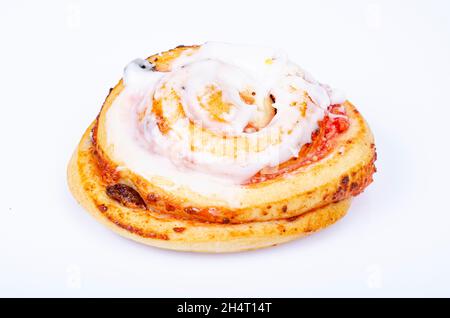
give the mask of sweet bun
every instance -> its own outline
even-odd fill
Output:
[[[125,70],[123,79],[110,91],[97,118],[86,131],[68,166],[69,188],[79,203],[97,219],[121,235],[152,246],[177,250],[203,252],[233,252],[277,245],[319,230],[337,221],[347,213],[352,197],[363,191],[372,181],[376,156],[373,136],[365,120],[352,104],[329,87],[319,83],[277,51],[239,47],[218,43],[208,43],[201,46],[181,47],[130,63]]]

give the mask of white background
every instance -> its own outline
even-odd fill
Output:
[[[0,225],[0,296],[222,296],[227,297],[280,296],[450,296],[450,210],[446,201],[450,198],[449,179],[450,6],[448,1],[163,1],[72,1],[2,1],[0,7],[0,136],[1,140]],[[307,238],[274,248],[236,254],[216,255],[172,252],[144,246],[120,237],[93,220],[73,199],[66,186],[66,168],[69,158],[84,130],[96,116],[109,88],[117,82],[125,65],[135,57],[144,57],[180,44],[197,44],[208,40],[263,44],[285,49],[293,60],[308,70],[319,80],[345,90],[350,100],[357,105],[373,129],[379,156],[375,181],[354,203],[348,215],[334,226]]]

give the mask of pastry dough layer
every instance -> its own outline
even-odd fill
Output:
[[[85,133],[79,145],[73,155],[68,168],[68,178],[69,188],[79,203],[98,220],[109,228],[121,235],[136,241],[149,245],[162,248],[184,251],[205,252],[217,253],[222,252],[234,252],[267,247],[290,241],[317,231],[334,223],[346,214],[350,204],[350,199],[339,201],[314,210],[295,218],[288,218],[270,221],[254,222],[239,224],[213,224],[188,220],[182,220],[163,216],[145,209],[125,207],[106,195],[106,186],[102,178],[92,151],[92,142],[90,136],[92,125]]]

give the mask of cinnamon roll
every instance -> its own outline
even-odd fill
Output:
[[[100,221],[123,236],[146,244],[169,249],[204,252],[231,252],[271,246],[304,236],[334,223],[347,213],[352,197],[358,195],[371,183],[376,155],[372,133],[357,109],[338,91],[317,81],[308,73],[290,60],[284,52],[269,48],[208,42],[200,46],[183,46],[143,59],[136,59],[125,67],[123,77],[108,95],[98,116],[84,134],[68,166],[68,180],[70,189],[81,205]]]

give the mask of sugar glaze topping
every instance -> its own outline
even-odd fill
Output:
[[[186,50],[172,62],[168,72],[158,72],[148,60],[136,59],[125,67],[123,80],[124,88],[109,109],[106,118],[107,145],[112,145],[114,160],[138,174],[167,188],[187,187],[203,195],[213,196],[239,207],[239,193],[246,190],[240,185],[266,166],[274,167],[297,155],[303,145],[311,141],[312,134],[326,114],[328,106],[342,103],[346,100],[342,94],[316,81],[312,76],[288,59],[285,53],[269,48],[207,42],[200,47]]]

